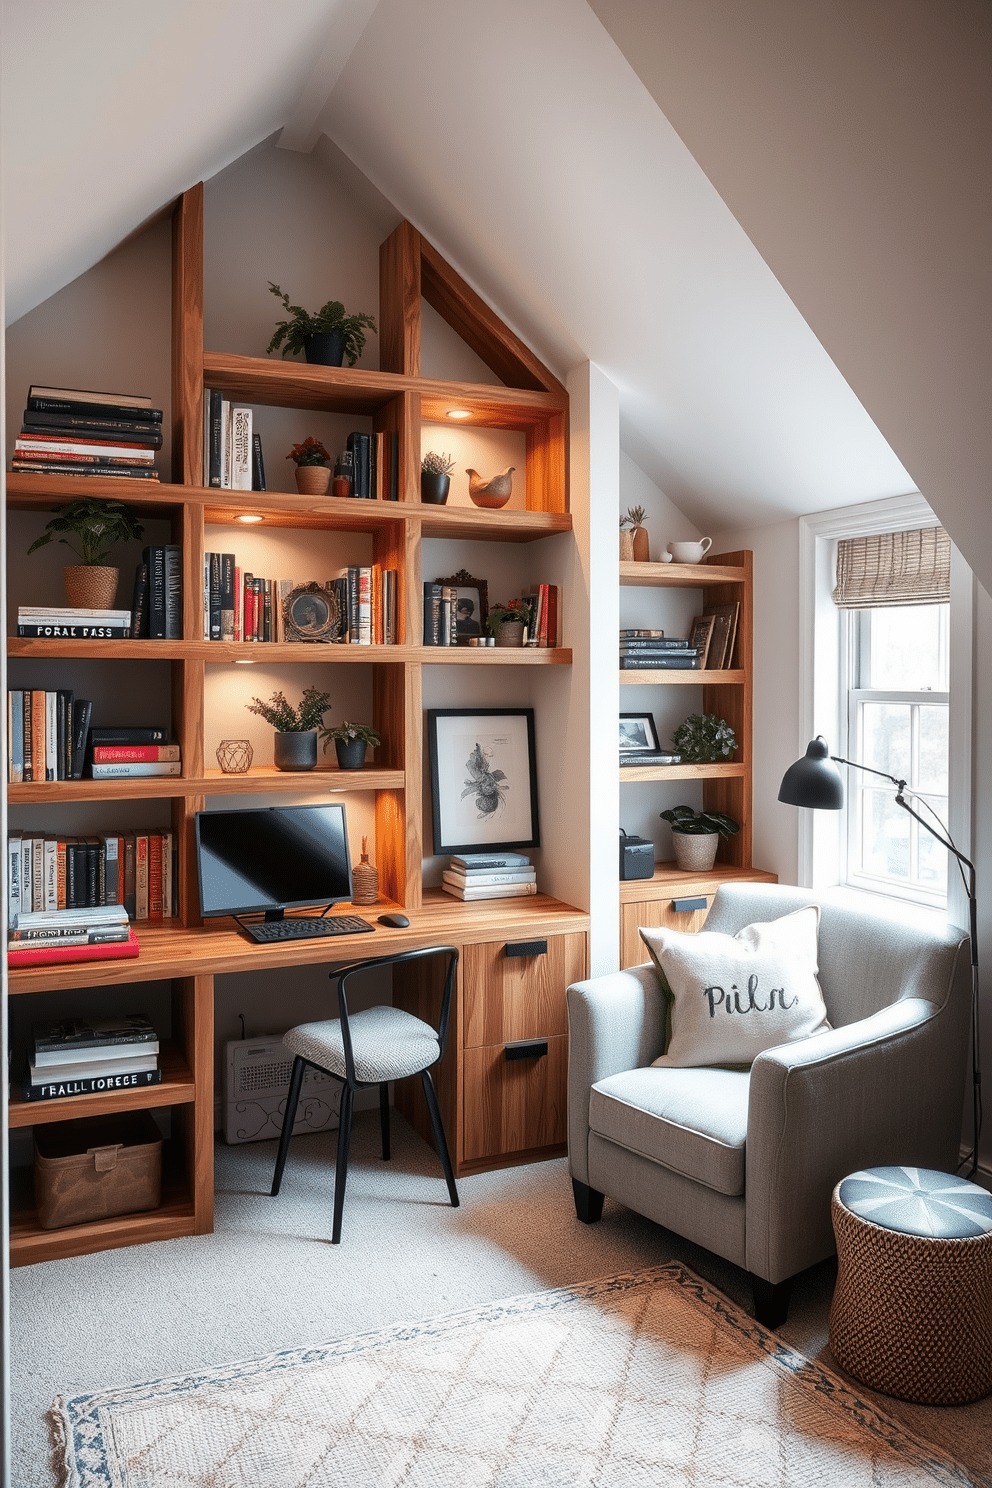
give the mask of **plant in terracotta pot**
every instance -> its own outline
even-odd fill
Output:
[[[647,531],[643,525],[646,518],[646,513],[644,507],[638,505],[627,509],[627,519],[631,529],[632,554],[634,561],[649,561],[649,539]]]
[[[524,600],[511,599],[505,604],[498,604],[489,608],[485,623],[489,634],[495,637],[496,646],[516,647],[524,645],[524,632],[531,624],[532,614],[531,605]]]
[[[381,744],[381,736],[377,730],[370,725],[358,724],[346,721],[340,725],[318,729],[324,752],[333,740],[340,769],[356,769],[364,767],[367,746],[375,748]]]
[[[446,502],[450,486],[450,473],[456,463],[448,454],[429,451],[422,457],[421,474],[421,501],[432,504],[442,504]]]
[[[318,311],[311,313],[299,306],[290,304],[289,296],[270,280],[268,289],[282,301],[291,318],[279,322],[267,348],[268,354],[282,346],[282,356],[303,352],[308,363],[341,366],[346,356],[349,366],[355,365],[365,346],[367,330],[377,333],[375,318],[364,313],[348,315],[340,301],[328,301]]]
[[[739,832],[739,824],[724,813],[704,810],[697,812],[691,807],[682,805],[660,813],[660,818],[670,822],[676,865],[682,871],[707,871],[713,868],[720,837],[728,837]]]
[[[331,705],[328,694],[310,686],[304,690],[301,702],[297,705],[291,704],[282,691],[274,692],[267,702],[255,697],[246,706],[250,712],[262,718],[274,728],[274,763],[276,768],[285,771],[303,771],[315,768],[317,761],[317,729]]]
[[[717,715],[712,713],[691,715],[674,731],[673,740],[674,748],[686,763],[714,763],[731,757],[737,749],[737,739],[732,726]]]
[[[630,520],[629,515],[620,515],[619,520],[619,557],[621,562],[633,560],[633,537],[631,532],[627,530],[630,526]]]
[[[28,549],[29,555],[55,540],[70,546],[80,559],[78,565],[67,565],[63,570],[67,600],[72,607],[108,609],[113,607],[119,578],[119,569],[107,563],[112,549],[120,543],[137,539],[143,535],[143,528],[132,510],[123,503],[113,499],[85,498],[58,506],[44,533]]]
[[[326,494],[329,488],[332,472],[329,462],[331,457],[323,444],[310,435],[300,444],[294,445],[286,458],[294,461],[296,466],[296,479],[298,490],[303,494]]]

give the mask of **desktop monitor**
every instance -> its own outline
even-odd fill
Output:
[[[333,904],[352,899],[352,880],[344,804],[321,804],[196,813],[195,821],[200,907],[203,917],[228,916],[263,911],[267,919],[280,918],[286,909]]]

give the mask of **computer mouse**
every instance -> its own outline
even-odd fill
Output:
[[[383,925],[393,928],[404,928],[409,926],[410,922],[406,916],[398,912],[385,914],[378,916],[378,922]]]

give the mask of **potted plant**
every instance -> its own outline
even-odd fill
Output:
[[[340,769],[360,769],[364,766],[367,746],[378,747],[381,743],[381,737],[378,731],[370,725],[358,724],[347,722],[329,728],[321,727],[319,731],[324,753],[333,740]]]
[[[282,346],[282,354],[303,352],[308,363],[341,367],[346,356],[350,367],[355,365],[365,346],[365,330],[378,331],[374,318],[364,313],[347,315],[340,301],[327,301],[317,312],[311,314],[299,306],[290,304],[289,296],[270,280],[269,291],[280,298],[291,319],[278,322],[267,349],[268,354]]]
[[[627,530],[631,526],[629,515],[620,515],[619,520],[619,557],[621,562],[633,560],[633,537],[631,532]]]
[[[627,509],[627,520],[631,529],[632,554],[634,561],[649,561],[649,539],[648,534],[643,524],[646,518],[646,513],[644,507],[638,505]]]
[[[275,768],[285,771],[303,771],[315,768],[317,761],[317,729],[325,713],[331,706],[328,694],[310,686],[305,689],[299,706],[290,703],[281,690],[273,693],[268,702],[255,698],[246,706],[250,712],[262,718],[275,729],[273,755]]]
[[[730,758],[737,749],[736,735],[731,725],[716,714],[691,715],[673,733],[674,748],[686,763],[711,763]]]
[[[421,501],[432,504],[444,504],[448,496],[450,485],[450,472],[456,462],[446,454],[429,451],[423,456],[421,470]]]
[[[532,618],[531,606],[524,600],[513,599],[502,605],[498,604],[489,608],[486,620],[486,627],[490,635],[494,636],[496,646],[509,647],[518,647],[524,645],[524,629],[530,626]]]
[[[330,455],[322,443],[308,435],[301,444],[294,445],[286,458],[294,461],[296,466],[296,480],[298,491],[302,494],[312,495],[327,494],[331,478]]]
[[[56,540],[69,546],[78,554],[80,564],[64,566],[63,573],[66,595],[70,607],[109,609],[113,607],[119,579],[119,569],[106,563],[111,551],[119,543],[141,538],[143,530],[133,511],[122,502],[112,499],[85,498],[58,506],[44,533],[33,542],[28,550],[30,554]]]
[[[660,813],[661,818],[671,824],[673,846],[677,868],[683,871],[708,871],[713,868],[720,837],[727,837],[739,832],[739,824],[724,813],[704,810],[697,812],[692,807],[681,805]]]

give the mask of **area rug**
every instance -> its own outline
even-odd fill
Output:
[[[680,1264],[671,1265],[490,1304],[468,1311],[180,1377],[56,1401],[49,1416],[59,1488],[428,1488],[653,1488],[669,1484],[750,1488],[902,1488],[973,1483],[965,1468],[898,1426],[831,1373],[789,1348]]]

